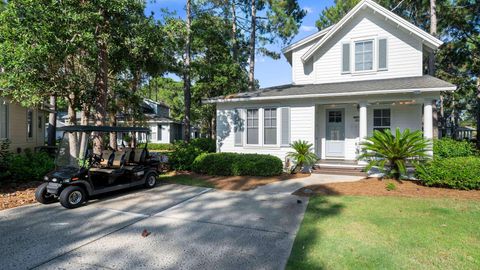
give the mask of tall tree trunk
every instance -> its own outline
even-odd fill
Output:
[[[75,98],[76,98],[74,94],[69,94],[68,99],[68,103],[67,114],[69,125],[76,125],[76,119],[75,102]],[[70,156],[75,158],[79,158],[78,153],[78,141],[77,134],[73,133],[68,133]]]
[[[97,59],[99,66],[96,76],[95,84],[97,92],[95,107],[96,112],[95,115],[95,126],[104,126],[106,122],[107,116],[107,106],[108,84],[108,57],[107,46],[106,42],[102,37],[98,37],[97,43],[98,49]]]
[[[57,96],[54,95],[50,96],[50,103],[49,101],[50,109],[54,112],[50,112],[49,115],[48,127],[47,132],[48,130],[47,138],[47,142],[48,146],[55,146],[56,142],[56,118],[57,114],[56,112],[57,108],[56,103],[56,97]]]
[[[237,21],[236,12],[236,7],[235,0],[232,0],[231,8],[232,10],[232,35],[231,39],[232,45],[232,52],[233,58],[236,62],[237,60],[238,49],[237,46],[237,26],[236,19]]]
[[[251,29],[249,47],[249,90],[254,92],[255,88],[254,72],[255,66],[255,53],[256,25],[256,0],[252,0],[251,5]]]
[[[430,0],[430,34],[434,36],[438,35],[437,34],[437,27],[436,4],[436,0]],[[437,104],[435,100],[433,104],[432,103],[433,109],[433,136],[434,138],[438,138],[438,113]],[[435,55],[433,51],[433,49],[430,53],[429,51],[428,60],[428,71],[429,75],[434,76],[435,74]],[[441,99],[440,102],[440,107],[443,107],[443,99]]]
[[[190,141],[190,121],[191,99],[190,65],[191,57],[190,53],[191,31],[191,0],[187,0],[186,7],[186,26],[187,30],[185,48],[185,54],[184,79],[184,101],[185,105],[184,128],[184,138],[186,141]]]
[[[476,84],[477,90],[477,97],[476,116],[476,143],[477,149],[480,149],[480,74],[478,75],[477,76],[477,86]]]
[[[97,95],[95,105],[95,126],[105,126],[107,117],[107,110],[108,82],[108,59],[107,42],[104,36],[107,32],[107,20],[106,15],[104,10],[101,10],[100,12],[103,18],[102,24],[97,26],[96,31],[96,44],[98,51],[97,56],[98,68],[95,80],[95,86],[97,91]],[[95,147],[95,152],[97,153],[101,152],[103,145],[103,138],[100,133],[100,136],[96,136],[94,143]]]
[[[83,125],[88,125],[88,122],[90,114],[90,106],[86,104],[83,104],[82,108],[80,124]],[[88,137],[87,133],[83,132],[81,135],[80,146],[80,153],[83,154],[85,153],[87,145],[87,141]]]

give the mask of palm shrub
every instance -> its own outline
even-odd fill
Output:
[[[424,138],[422,131],[417,131],[411,132],[408,128],[402,132],[397,127],[394,135],[390,130],[376,131],[373,132],[373,136],[361,143],[363,150],[359,158],[367,161],[368,163],[366,170],[368,170],[375,166],[385,173],[386,175],[395,179],[399,179],[401,175],[405,175],[406,173],[407,162],[415,163],[428,157],[427,151],[431,149],[431,145],[429,141]]]
[[[313,144],[311,144],[306,141],[301,140],[293,141],[290,146],[294,151],[288,152],[287,157],[292,159],[295,165],[291,171],[293,173],[300,169],[301,169],[305,166],[310,166],[314,164],[319,158],[311,151]]]

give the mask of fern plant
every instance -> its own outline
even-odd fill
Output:
[[[390,130],[378,131],[374,131],[372,137],[361,143],[363,150],[359,158],[367,161],[369,163],[365,170],[369,170],[375,166],[377,167],[388,176],[397,179],[406,174],[407,170],[407,162],[415,163],[428,157],[428,152],[431,148],[431,143],[423,137],[423,133],[420,131],[411,132],[409,129],[405,129],[402,133],[398,127],[393,135]]]
[[[287,157],[292,159],[295,165],[291,171],[293,173],[300,169],[301,169],[305,166],[310,166],[314,164],[319,158],[311,151],[313,144],[311,144],[306,141],[298,140],[293,142],[290,146],[294,151],[288,152]]]

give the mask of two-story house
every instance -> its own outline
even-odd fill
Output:
[[[289,144],[296,140],[306,140],[314,145],[316,154],[323,160],[354,160],[358,157],[360,140],[371,135],[373,130],[396,129],[422,130],[425,137],[429,139],[433,138],[433,104],[439,97],[441,91],[455,91],[455,86],[437,78],[424,74],[424,60],[428,54],[442,45],[441,41],[373,1],[363,0],[335,25],[318,32],[285,48],[283,52],[292,67],[292,84],[273,87],[203,100],[207,103],[217,103],[217,150],[223,152],[257,153],[272,154],[284,160],[287,152],[291,151]]]

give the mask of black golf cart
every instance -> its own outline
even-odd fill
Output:
[[[47,174],[44,178],[45,182],[37,188],[35,195],[37,201],[44,204],[55,202],[58,198],[62,206],[69,208],[75,208],[83,204],[91,196],[141,185],[150,188],[155,187],[160,162],[149,155],[147,148],[148,128],[134,127],[78,126],[68,126],[57,129],[64,132],[57,153],[55,161],[55,170]],[[142,148],[130,147],[132,140],[145,143]],[[111,138],[118,143],[117,149],[113,149],[108,146]]]

